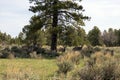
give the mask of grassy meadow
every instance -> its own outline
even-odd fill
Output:
[[[43,59],[0,59],[0,80],[64,80],[62,79],[56,79],[58,68],[59,70],[57,63],[59,62],[57,58],[51,59],[41,58]],[[78,71],[80,68],[84,67],[85,61],[88,61],[88,58],[81,58],[79,63],[76,67],[75,65],[75,68],[68,73],[68,77],[72,75],[73,75],[74,71]],[[114,55],[113,57],[120,60],[120,47],[110,47],[108,48],[114,50]],[[97,56],[98,58],[98,62],[102,61],[104,60],[100,60],[105,58],[101,58],[99,55],[101,54],[97,54],[93,56]],[[69,59],[71,56],[72,55],[68,55],[64,57],[65,60],[64,61],[70,60]],[[69,78],[66,78],[66,80],[69,80]],[[64,58],[62,58],[60,59],[63,61],[62,59]],[[73,54],[72,57],[74,55],[76,54]],[[89,59],[91,59],[90,57]],[[111,57],[110,59],[112,59]]]
[[[54,74],[57,69],[56,60],[54,59],[50,60],[48,59],[0,59],[0,76],[1,80],[4,78],[8,80],[13,80],[15,77],[15,80],[16,80],[17,77],[20,78],[18,77],[22,78],[23,76],[24,80],[28,79],[26,80],[32,80],[30,79],[35,80],[44,80],[49,77],[54,75]],[[27,76],[24,76],[25,75]]]

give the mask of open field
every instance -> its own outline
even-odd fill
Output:
[[[58,70],[56,59],[0,59],[0,80],[5,80],[3,79],[10,80],[20,80],[15,78],[22,78],[22,80],[53,80],[51,79],[55,76],[53,75],[56,75],[56,71]],[[77,66],[79,67],[83,66],[83,63],[81,59],[81,64]],[[25,76],[25,75],[27,75],[26,79]]]
[[[47,79],[46,78],[51,76],[54,75],[54,74],[57,69],[56,61],[53,59],[54,60],[42,59],[43,60],[39,59],[1,59],[0,62],[0,78],[5,77],[9,80],[13,80],[14,78],[18,77],[18,76],[22,78],[23,76],[24,78],[24,74],[28,76],[28,79],[36,77],[35,78],[35,80],[40,80],[38,79],[43,80]]]
[[[57,70],[58,72],[57,60],[55,59],[0,59],[0,80],[53,80],[54,75],[56,78]],[[120,48],[118,47],[110,47],[109,49],[115,50],[113,51],[115,52],[114,55],[115,53],[114,57],[120,59]],[[81,66],[84,66],[84,62],[85,62],[82,58],[80,61],[80,64],[78,65],[77,66],[73,71],[74,71],[78,69],[80,69]],[[72,71],[70,74],[67,75],[71,75]]]

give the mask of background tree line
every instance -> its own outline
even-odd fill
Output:
[[[92,30],[90,30],[87,34],[84,29],[80,27],[76,28],[73,28],[71,25],[70,27],[68,27],[63,30],[59,29],[58,40],[58,45],[69,46],[78,46],[86,44],[87,45],[98,46],[102,46],[104,45],[109,47],[116,46],[120,46],[120,29],[115,29],[109,28],[108,30],[104,30],[102,33],[100,30],[97,26],[94,26]],[[45,30],[39,30],[38,32],[32,33],[30,32],[27,36],[26,34],[25,36],[26,32],[23,32],[24,36],[22,37],[24,37],[24,41],[22,41],[30,45],[35,43],[38,42],[36,43],[42,45],[40,46],[45,45],[49,45],[50,47],[51,39],[50,41],[51,37],[50,39],[51,30],[52,29],[48,28]],[[24,26],[23,30],[25,28]]]
[[[97,26],[93,26],[95,27],[87,33],[86,33],[84,29],[80,27],[78,28],[74,28],[71,26],[67,28],[63,29],[65,30],[60,30],[63,28],[59,29],[61,28],[59,26],[58,42],[57,44],[59,45],[68,46],[78,46],[86,44],[87,45],[98,46],[96,45],[100,46],[104,46],[103,45],[110,47],[115,46],[120,46],[120,29],[116,29],[110,28],[108,30],[104,30],[102,33],[100,30]],[[44,45],[49,45],[50,47],[51,39],[51,35],[50,37],[51,32],[51,28],[47,28],[46,30],[43,29],[33,33],[33,32],[28,30],[26,31],[24,30],[29,29],[30,25],[28,25],[23,28],[23,32],[20,32],[18,36],[14,38],[9,35],[5,33],[0,32],[0,43],[4,45],[7,44],[7,45],[16,44],[20,45],[24,44],[29,45],[34,45],[38,44],[42,47]]]
[[[16,38],[12,38],[11,35],[4,33],[0,31],[0,44],[2,45],[6,45],[18,43],[17,40],[17,36]]]

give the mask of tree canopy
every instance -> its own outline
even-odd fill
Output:
[[[37,26],[33,26],[37,28],[35,29],[38,29],[50,27],[52,28],[51,39],[51,49],[52,51],[56,51],[57,42],[58,34],[58,30],[59,32],[58,26],[65,27],[73,26],[74,28],[79,27],[84,25],[84,21],[82,20],[89,19],[89,17],[83,15],[83,13],[84,9],[83,9],[82,5],[80,5],[81,0],[29,0],[31,4],[32,2],[33,4],[34,5],[30,6],[30,9],[29,10],[35,13],[39,20],[37,21],[40,23],[39,27]]]
[[[89,31],[88,35],[88,39],[93,46],[100,45],[101,45],[101,33],[98,27],[96,26],[95,25],[93,29]]]

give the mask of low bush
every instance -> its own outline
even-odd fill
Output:
[[[36,50],[37,54],[44,54],[45,53],[45,49],[43,48],[37,48]]]
[[[78,65],[80,61],[81,57],[80,59],[80,53],[76,52],[70,52],[65,54],[61,56],[60,55],[57,59],[58,61],[57,66],[58,64],[58,71],[59,73],[63,73],[63,74],[67,75],[67,73],[73,69],[75,65]]]
[[[2,51],[0,55],[0,58],[6,58],[11,59],[15,58],[15,57],[14,53],[13,53],[9,51]]]
[[[60,56],[59,56],[57,60],[59,61],[57,62],[67,61],[71,61],[73,64],[78,65],[80,62],[81,57],[82,59],[82,54],[81,56],[80,52],[70,52],[66,53],[64,55]]]
[[[9,59],[14,59],[15,57],[16,56],[12,53],[9,53],[7,57]]]
[[[11,47],[11,51],[18,52],[19,50],[20,49],[16,46],[12,46],[14,47]]]
[[[94,52],[97,52],[102,50],[99,46],[95,46],[97,47],[94,47]]]
[[[64,62],[60,62],[57,64],[58,68],[58,73],[63,73],[61,74],[68,75],[66,74],[74,68],[74,67],[73,63],[69,61],[62,61]]]
[[[75,72],[72,77],[72,80],[120,80],[120,64],[119,66],[118,61],[111,59],[112,60],[108,60],[101,62],[103,63],[97,64],[92,65],[94,66],[86,66],[81,69],[80,70]]]
[[[91,46],[90,46],[83,48],[81,51],[81,52],[84,56],[89,57],[94,53],[94,48]]]
[[[75,72],[73,75],[71,80],[102,80],[102,74],[100,73],[102,73],[99,68],[95,67],[97,68],[93,67],[85,67],[80,70]]]
[[[94,60],[94,64],[100,64],[105,61],[107,60],[107,59],[103,53],[101,52],[97,52],[91,55],[91,59],[89,60]]]
[[[34,51],[30,53],[30,57],[33,58],[38,58],[37,52],[35,51]]]

